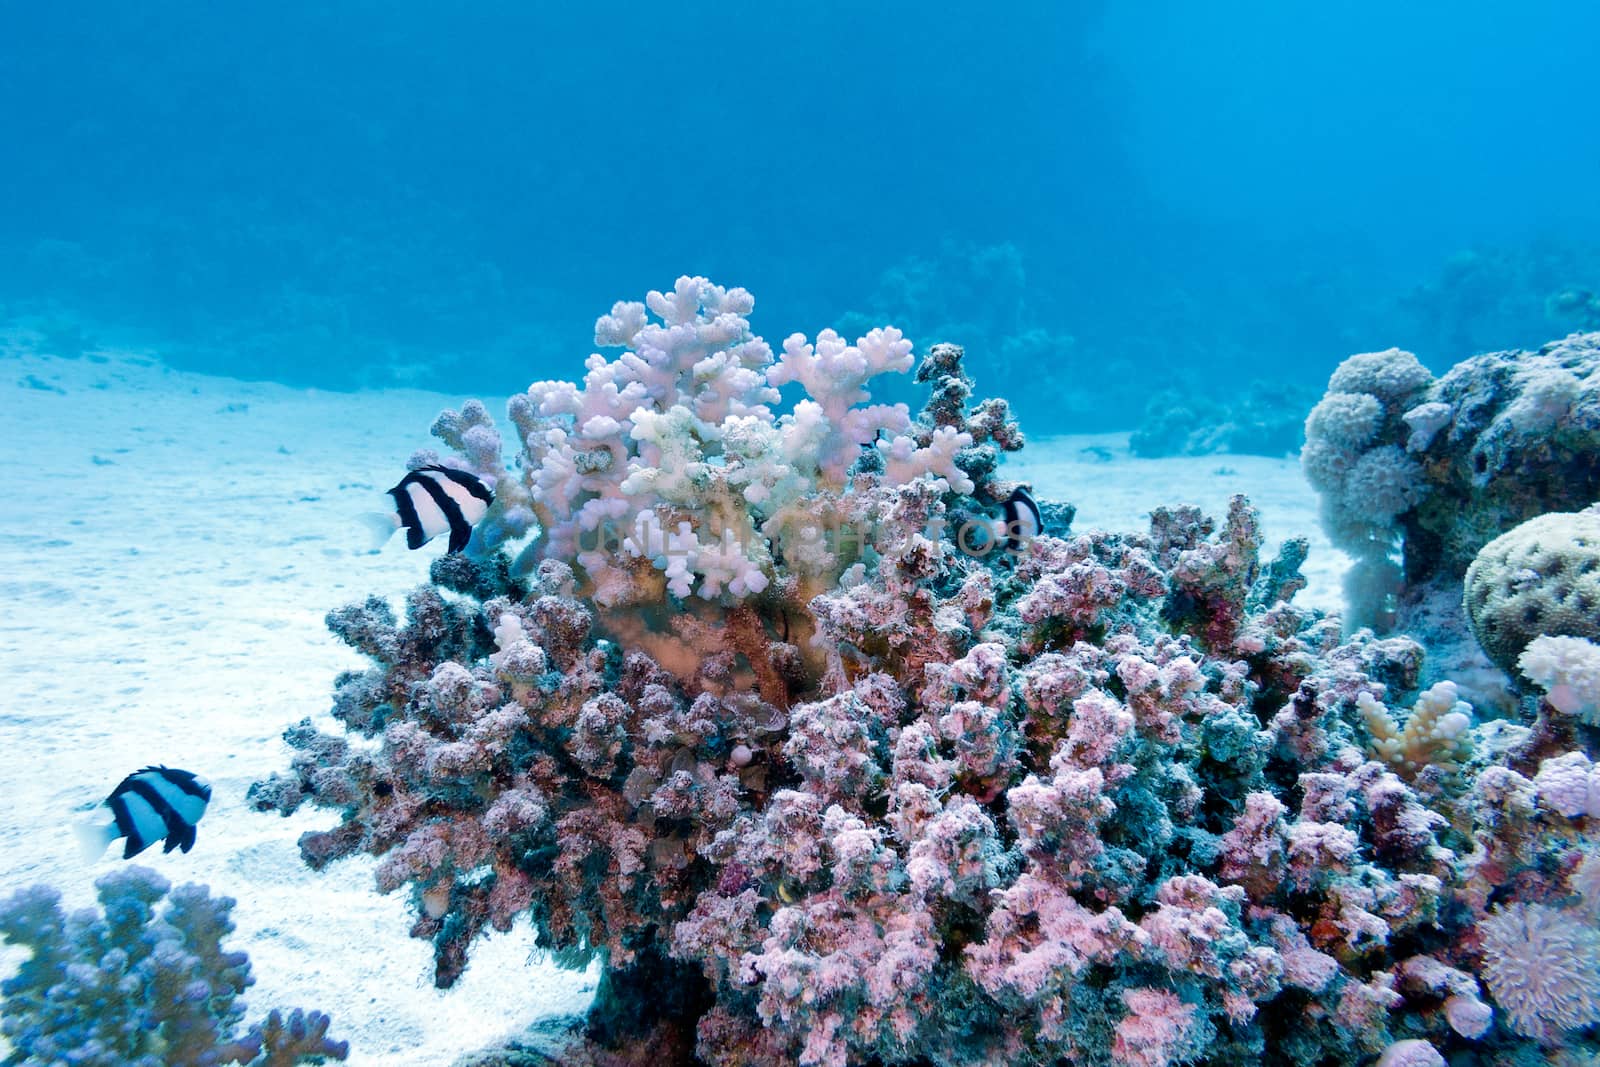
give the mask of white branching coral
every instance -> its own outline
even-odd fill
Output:
[[[1402,777],[1412,780],[1423,767],[1433,766],[1453,773],[1471,755],[1471,705],[1459,699],[1455,683],[1444,680],[1420,694],[1402,729],[1382,702],[1363,690],[1355,700],[1371,736],[1370,749],[1376,757],[1388,763]]]
[[[869,404],[871,378],[912,368],[911,343],[892,327],[872,330],[853,344],[827,329],[812,344],[800,333],[788,337],[777,360],[767,343],[749,331],[753,298],[743,289],[725,289],[702,278],[681,277],[671,292],[651,292],[644,303],[621,302],[596,323],[596,344],[628,349],[615,359],[591,355],[583,383],[538,381],[509,408],[522,442],[526,494],[541,531],[524,565],[551,558],[578,562],[597,602],[609,608],[659,597],[662,588],[681,599],[736,600],[762,592],[776,576],[777,558],[799,575],[826,575],[830,583],[860,552],[839,553],[815,538],[790,544],[787,538],[838,517],[851,470],[874,444],[883,453],[882,478],[890,487],[929,477],[958,492],[971,492],[974,484],[956,465],[956,455],[973,444],[970,434],[942,427],[928,439],[907,435],[913,426],[906,405]],[[778,415],[779,387],[793,382],[807,393],[789,413]]]
[[[820,410],[823,424],[827,429],[818,445],[817,466],[833,483],[841,483],[848,468],[857,459],[859,447],[872,443],[881,431],[899,432],[909,425],[905,406],[876,405],[858,409],[871,398],[866,386],[868,379],[884,373],[906,373],[912,368],[911,344],[896,328],[874,329],[852,346],[831,329],[822,330],[814,347],[799,332],[787,338],[778,364],[769,371],[766,379],[775,385],[799,382]],[[803,422],[816,427],[815,415],[807,411]]]
[[[489,657],[493,666],[498,669],[502,666],[513,646],[528,641],[527,635],[522,626],[520,620],[515,614],[508,612],[500,617],[493,631],[497,649]]]
[[[939,477],[950,490],[965,494],[973,491],[974,483],[956,465],[956,457],[961,450],[973,444],[970,433],[941,426],[933,433],[931,443],[921,448],[910,436],[900,435],[890,441],[878,440],[877,447],[884,459],[886,474],[891,484],[901,484],[926,476]]]
[[[1551,706],[1562,713],[1579,716],[1591,724],[1600,725],[1600,647],[1585,638],[1566,636],[1541,636],[1531,641],[1518,660],[1518,665],[1525,676],[1546,690],[1546,699]]]

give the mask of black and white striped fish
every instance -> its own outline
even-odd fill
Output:
[[[415,550],[441,534],[449,533],[448,553],[460,552],[467,546],[474,526],[483,518],[493,500],[492,489],[481,479],[468,471],[436,465],[427,465],[411,471],[387,493],[392,499],[392,511],[366,516],[374,533],[375,549],[381,547],[396,529],[405,529],[408,548]]]
[[[188,771],[163,766],[147,767],[127,776],[95,810],[96,816],[74,827],[84,854],[91,862],[99,857],[110,843],[120,837],[125,839],[123,859],[131,858],[159,840],[165,839],[164,852],[178,848],[187,853],[195,843],[195,827],[205,812],[211,796],[211,786],[206,780]]]
[[[1006,548],[1010,551],[1015,552],[1039,535],[1043,529],[1042,517],[1039,507],[1024,487],[1018,485],[1003,505]]]

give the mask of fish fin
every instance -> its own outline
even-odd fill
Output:
[[[357,517],[370,534],[369,550],[374,553],[382,549],[400,526],[393,514],[381,512],[365,512]]]
[[[101,821],[80,821],[73,824],[73,829],[78,841],[80,852],[86,863],[94,863],[100,859],[108,845],[116,838],[117,834],[114,820],[108,819]]]

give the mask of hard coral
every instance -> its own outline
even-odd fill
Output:
[[[1456,687],[1451,682],[1440,682],[1419,697],[1402,730],[1381,702],[1365,691],[1357,696],[1357,707],[1361,711],[1371,738],[1371,747],[1380,758],[1389,762],[1402,777],[1413,780],[1424,767],[1434,767],[1454,773],[1471,755],[1471,706],[1457,699]]]
[[[1534,640],[1544,635],[1574,638],[1600,638],[1600,508],[1577,512],[1540,515],[1521,524],[1482,547],[1466,571],[1463,601],[1476,638],[1493,662],[1509,673],[1515,673],[1519,658]]]
[[[800,543],[845,485],[864,448],[877,443],[894,464],[895,481],[903,483],[937,469],[966,492],[965,478],[951,466],[955,451],[974,442],[954,429],[934,442],[916,440],[905,405],[869,405],[868,383],[876,376],[911,370],[910,344],[893,328],[871,331],[852,345],[827,330],[812,345],[801,334],[790,335],[776,359],[767,344],[749,331],[750,294],[685,276],[670,293],[651,292],[645,304],[620,303],[596,324],[596,344],[628,349],[614,361],[592,355],[583,387],[560,381],[537,382],[512,402],[510,413],[523,447],[521,484],[540,527],[524,566],[546,557],[571,562],[598,603],[614,608],[662,598],[630,560],[664,574],[674,596],[714,601],[759,594],[786,564],[772,553]],[[787,563],[794,573],[831,584],[856,555],[819,546]],[[799,383],[808,396],[781,418],[773,413],[780,384]]]
[[[31,953],[4,986],[4,1034],[13,1051],[6,1063],[69,1063],[86,1067],[199,1067],[221,1063],[275,1067],[346,1059],[348,1043],[327,1039],[328,1017],[295,1009],[287,1020],[276,1010],[241,1034],[238,1029],[245,1012],[237,998],[253,982],[246,954],[224,950],[222,941],[231,930],[232,899],[211,897],[206,887],[190,884],[174,888],[153,870],[133,865],[108,874],[96,882],[102,912],[88,910],[64,914],[57,891],[39,886],[19,891],[0,906],[0,938]]]
[[[1165,389],[1150,395],[1141,421],[1129,438],[1130,452],[1145,459],[1173,455],[1203,455],[1221,452],[1279,457],[1294,453],[1304,439],[1302,421],[1295,416],[1314,395],[1302,386],[1276,382],[1254,381],[1237,390],[1230,387],[1226,399],[1209,398],[1196,390]]]

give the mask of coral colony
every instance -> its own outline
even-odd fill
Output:
[[[1485,722],[1448,677],[1423,685],[1429,662],[1418,636],[1381,635],[1294,605],[1304,540],[1265,560],[1255,512],[1239,497],[1219,523],[1189,506],[1157,509],[1146,533],[1072,533],[1050,503],[1036,538],[1007,530],[1002,455],[1024,444],[1003,400],[974,402],[959,347],[938,344],[916,367],[931,396],[921,414],[870,403],[873,378],[912,370],[911,345],[894,330],[788,338],[777,353],[749,330],[750,294],[685,277],[598,320],[596,342],[622,354],[590,357],[583,383],[539,382],[510,403],[516,462],[481,404],[442,414],[433,431],[456,455],[417,454],[411,465],[451,464],[497,482],[496,501],[464,554],[442,557],[398,618],[377,598],[331,613],[329,625],[373,664],[337,681],[334,734],[305,722],[289,731],[294,768],[254,788],[256,805],[288,812],[307,802],[339,812],[339,825],[301,840],[313,868],[359,851],[379,856],[378,889],[410,893],[442,987],[460,977],[475,937],[526,916],[559,961],[602,960],[604,980],[572,1062],[760,1064],[1445,1064],[1592,1063],[1584,1030],[1600,1020],[1600,851],[1587,820],[1600,818],[1600,652],[1594,631],[1600,520],[1568,513],[1520,533],[1510,528],[1551,505],[1594,498],[1600,338],[1572,338],[1529,359],[1481,357],[1438,382],[1406,352],[1353,356],[1309,419],[1305,469],[1326,496],[1329,530],[1359,557],[1357,585],[1387,589],[1390,614],[1406,580],[1454,595],[1520,694],[1503,717]]]
[[[918,361],[898,330],[788,337],[777,352],[750,331],[751,295],[688,277],[600,318],[583,382],[540,381],[510,402],[513,456],[481,403],[442,414],[432,429],[451,453],[419,452],[409,466],[463,471],[496,488],[464,551],[441,556],[398,618],[378,597],[330,613],[331,629],[372,662],[337,679],[332,733],[305,721],[289,730],[293,768],[251,789],[256,806],[288,813],[306,802],[338,814],[338,824],[300,840],[312,868],[361,851],[378,857],[377,889],[408,893],[440,987],[457,981],[478,935],[529,917],[544,948],[563,964],[604,964],[588,1025],[557,1054],[571,1064],[1294,1064],[1593,1064],[1600,999],[1600,772],[1600,516],[1581,510],[1600,495],[1600,334],[1467,361],[1440,380],[1399,350],[1351,357],[1309,417],[1303,462],[1334,540],[1356,557],[1349,619],[1297,607],[1303,539],[1264,559],[1256,512],[1239,496],[1219,520],[1190,507],[1157,508],[1145,532],[1073,534],[1070,507],[1033,503],[1000,462],[1025,443],[1003,400],[975,401],[958,346],[937,344]],[[921,412],[871,402],[874,379],[913,372],[930,396]],[[60,934],[34,933],[45,954],[66,953]],[[12,905],[49,927],[47,901]]]
[[[155,871],[132,865],[107,874],[96,883],[101,908],[64,914],[57,891],[41,886],[21,891],[0,905],[0,938],[30,951],[16,975],[4,981],[4,1036],[10,1046],[7,1064],[101,1067],[208,1067],[225,1064],[277,1067],[346,1059],[347,1044],[326,1038],[330,1020],[320,1013],[295,1010],[286,1018],[276,1010],[241,1034],[238,1030],[245,1008],[236,1000],[253,981],[245,953],[224,951],[221,940],[232,931],[232,899],[211,897],[203,885],[173,887]]]

